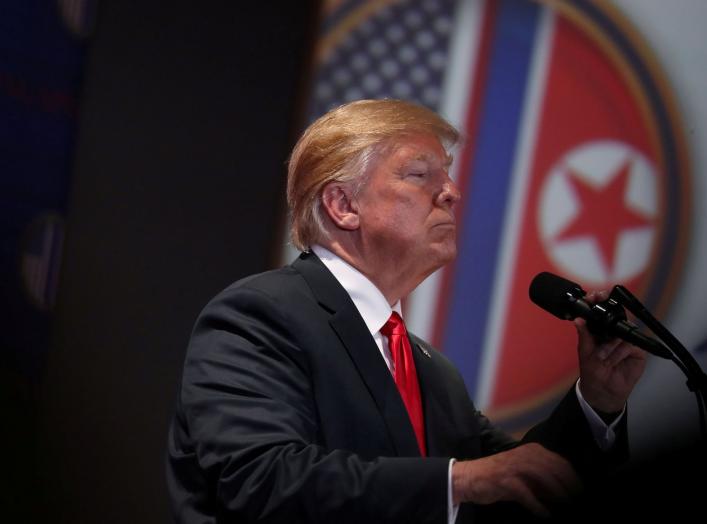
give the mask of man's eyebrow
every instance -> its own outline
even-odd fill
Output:
[[[412,160],[433,161],[436,157],[435,155],[428,153],[422,152],[412,158]],[[454,158],[452,154],[446,154],[442,161],[442,165],[446,168],[450,167],[453,162]]]

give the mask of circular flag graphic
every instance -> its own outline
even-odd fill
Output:
[[[539,233],[553,262],[567,276],[597,286],[632,279],[646,269],[656,242],[656,221],[659,214],[657,172],[651,162],[638,150],[620,141],[599,141],[581,145],[564,155],[549,173],[542,189],[539,204]]]

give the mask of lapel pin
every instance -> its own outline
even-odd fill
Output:
[[[431,355],[429,351],[425,348],[419,344],[417,344],[417,346],[420,350],[427,358],[431,358]]]

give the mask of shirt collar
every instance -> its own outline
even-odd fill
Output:
[[[342,286],[348,293],[372,335],[378,332],[388,320],[392,312],[395,311],[402,316],[400,300],[391,307],[382,293],[366,276],[335,254],[320,245],[315,245],[310,248],[321,260]]]

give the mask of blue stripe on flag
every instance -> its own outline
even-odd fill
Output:
[[[539,7],[531,2],[507,0],[501,2],[495,23],[487,81],[483,98],[473,163],[468,174],[470,180],[459,241],[459,250],[451,292],[449,312],[443,340],[444,351],[459,367],[471,394],[476,394],[481,353],[486,330],[493,282],[498,260],[505,208],[508,196],[531,55],[538,23]]]

